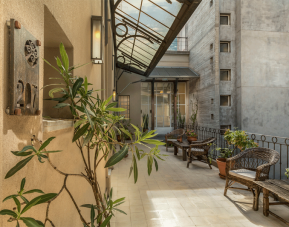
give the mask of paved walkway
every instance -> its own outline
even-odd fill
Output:
[[[223,196],[225,181],[219,178],[218,173],[218,169],[214,168],[211,171],[206,164],[196,161],[186,169],[186,162],[182,162],[182,155],[180,149],[178,156],[173,156],[173,148],[169,148],[169,152],[165,152],[165,147],[161,146],[161,152],[170,156],[165,157],[166,161],[159,161],[159,172],[153,171],[149,177],[147,171],[146,159],[138,162],[139,170],[139,178],[137,184],[133,184],[133,176],[128,178],[131,161],[131,154],[127,158],[116,165],[112,174],[112,184],[114,191],[114,199],[124,197],[126,197],[126,202],[119,207],[127,213],[127,216],[118,212],[112,220],[112,227],[182,227],[205,226],[235,227],[268,226],[287,226],[272,216],[266,217],[262,215],[262,193],[260,196],[260,207],[258,212],[252,210],[252,193],[240,190],[228,190],[228,197]],[[289,219],[288,213],[289,208],[284,206],[275,206],[269,209],[274,211],[284,218]]]

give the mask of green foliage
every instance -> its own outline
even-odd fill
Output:
[[[232,156],[234,149],[226,148],[217,148],[216,150],[220,151],[220,156],[218,157],[225,158],[230,158]]]
[[[193,125],[196,123],[198,111],[198,101],[194,106],[193,104],[192,113],[192,114],[190,118],[192,122]]]
[[[195,132],[194,130],[187,130],[185,134],[189,137],[197,137],[198,136]]]
[[[4,202],[10,199],[13,199],[17,209],[14,211],[6,209],[4,209],[0,211],[0,215],[7,215],[12,217],[14,221],[17,221],[17,226],[19,226],[19,220],[22,220],[24,224],[28,227],[43,227],[44,225],[43,223],[39,221],[29,217],[22,217],[23,214],[31,208],[39,204],[47,202],[51,200],[57,196],[57,194],[55,193],[51,193],[45,194],[42,190],[38,189],[34,189],[26,191],[25,191],[24,187],[25,187],[26,180],[27,179],[23,178],[20,185],[20,191],[15,194],[6,197],[3,201]],[[29,201],[22,195],[26,194],[30,194],[32,193],[40,193],[44,195],[41,195],[36,197],[30,201]],[[18,199],[17,197],[21,198],[23,201],[25,205],[23,209],[21,210],[22,205]]]
[[[143,127],[142,125],[143,129],[148,129],[149,127],[149,114],[143,114],[142,118],[143,122],[142,121]]]
[[[289,176],[289,168],[286,168],[286,172],[284,173],[288,180]]]
[[[239,148],[242,150],[248,149],[249,148],[258,147],[258,144],[253,141],[255,140],[250,140],[248,137],[248,136],[245,131],[237,130],[233,131],[228,129],[225,133],[224,135],[224,139],[228,142],[229,145],[234,145],[234,146]]]
[[[178,124],[179,126],[183,126],[185,123],[185,116],[183,116],[179,113],[177,116]]]
[[[155,130],[144,132],[119,114],[126,109],[114,107],[117,103],[111,102],[112,96],[105,100],[100,99],[96,91],[89,87],[91,85],[86,77],[73,76],[72,71],[82,66],[75,66],[69,67],[69,60],[63,44],[60,44],[60,51],[61,59],[56,57],[57,68],[45,60],[44,61],[49,65],[54,68],[61,77],[60,83],[47,85],[45,87],[55,86],[48,93],[51,101],[57,102],[55,108],[69,108],[74,119],[74,135],[71,142],[75,142],[80,151],[85,168],[81,174],[66,174],[61,171],[53,164],[49,157],[51,153],[61,152],[58,150],[53,150],[47,151],[46,148],[55,137],[52,137],[43,142],[38,150],[34,145],[25,146],[21,151],[12,151],[12,154],[22,159],[7,173],[5,178],[11,177],[19,171],[36,156],[39,162],[43,163],[42,159],[48,159],[51,166],[59,173],[66,176],[66,177],[76,175],[83,177],[88,181],[95,198],[96,205],[83,205],[83,207],[89,207],[91,214],[91,220],[86,222],[79,211],[79,214],[84,226],[97,226],[104,227],[110,224],[111,217],[117,212],[125,213],[116,207],[124,202],[124,198],[118,199],[112,202],[112,190],[109,196],[102,196],[96,174],[102,160],[106,162],[105,169],[119,163],[130,151],[133,156],[130,172],[134,174],[134,181],[137,182],[138,176],[138,161],[147,156],[148,174],[150,175],[152,171],[152,164],[158,171],[158,166],[157,159],[163,160],[158,146],[165,143],[153,139]],[[41,222],[28,217],[22,217],[21,215],[36,205],[47,202],[56,197],[58,195],[53,193],[45,194],[39,189],[34,189],[27,191],[24,190],[25,180],[22,180],[19,193],[8,196],[3,200],[13,199],[17,207],[17,211],[7,210],[0,211],[0,215],[8,215],[12,216],[19,227],[19,220],[23,221],[27,226],[32,227],[44,226]],[[116,133],[131,139],[131,143],[121,143],[116,140]],[[30,201],[23,196],[31,193],[43,193]],[[143,150],[139,150],[136,145],[146,146],[150,152],[145,153]],[[21,204],[18,199],[22,199],[26,205],[21,211]],[[69,193],[74,205],[79,209],[73,198],[73,196]],[[116,144],[121,147],[120,152],[115,150]],[[157,145],[152,148],[146,144]],[[64,182],[63,189],[68,190]],[[146,119],[148,123],[148,115]]]

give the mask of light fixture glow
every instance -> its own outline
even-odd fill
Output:
[[[94,63],[97,64],[102,63],[103,60],[101,59],[103,58],[102,53],[102,17],[100,16],[92,16],[91,19],[91,50],[92,48],[91,52],[92,56],[91,57]]]
[[[116,91],[117,90],[113,89],[113,100],[115,103],[116,99]]]

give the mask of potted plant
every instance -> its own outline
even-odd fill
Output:
[[[234,150],[229,148],[217,148],[219,149],[216,149],[220,151],[220,155],[219,158],[216,159],[217,164],[219,169],[219,176],[224,179],[226,178],[226,159],[231,157],[233,153]]]
[[[224,179],[226,178],[226,159],[230,157],[236,149],[240,149],[241,152],[246,149],[256,147],[258,147],[258,144],[248,138],[248,136],[245,131],[237,130],[233,131],[228,129],[224,134],[224,138],[229,146],[229,148],[218,148],[217,150],[221,151],[220,156],[217,160],[218,167],[220,172],[219,176]]]
[[[143,114],[142,118],[143,116],[143,132],[144,132],[148,131],[149,119],[149,115],[147,114]]]
[[[191,143],[193,141],[197,141],[197,134],[193,131],[195,130],[187,130],[185,134],[186,134],[188,142]]]

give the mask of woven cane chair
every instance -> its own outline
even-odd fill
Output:
[[[228,158],[226,162],[226,183],[224,193],[225,197],[229,188],[234,189],[247,190],[252,192],[254,197],[253,204],[253,209],[258,211],[258,206],[259,200],[260,190],[252,181],[263,181],[269,178],[270,167],[278,162],[280,156],[278,152],[274,150],[266,148],[251,148],[246,150],[231,158]],[[248,189],[234,187],[230,187],[236,182],[248,187]]]
[[[172,132],[165,135],[166,145],[166,151],[168,151],[168,144],[173,144],[173,142],[175,142],[185,134],[185,130],[183,129],[179,129],[172,131]]]
[[[196,160],[207,163],[209,165],[210,169],[212,169],[211,164],[208,158],[209,152],[209,150],[212,144],[216,139],[217,138],[212,137],[210,138],[209,138],[200,142],[195,142],[190,145],[190,148],[187,153],[188,160],[187,163],[187,168],[189,168],[189,164],[192,163],[193,160]],[[193,158],[196,157],[196,159]],[[205,158],[205,160],[202,159]]]

